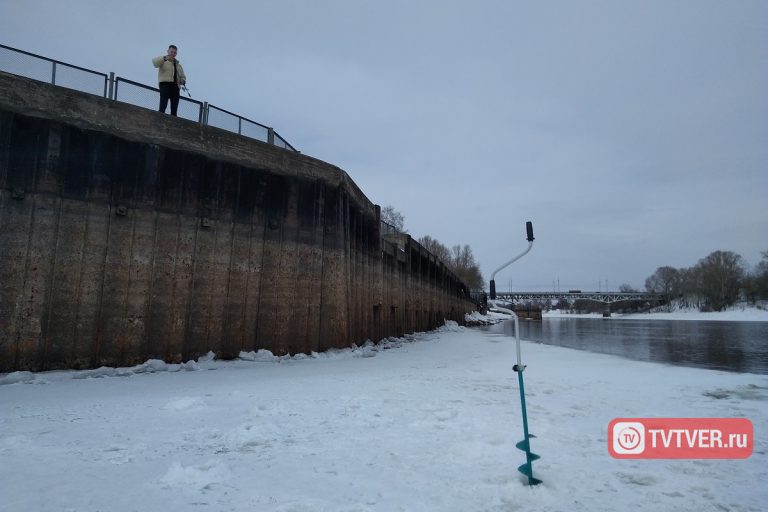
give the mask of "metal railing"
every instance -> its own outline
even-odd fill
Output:
[[[68,88],[107,97],[109,75],[66,63],[0,44],[0,68],[10,73]]]
[[[120,77],[115,77],[114,73],[106,74],[66,63],[0,44],[0,69],[9,73],[41,81],[149,109],[156,110],[159,102],[159,88],[153,87]],[[177,113],[179,117],[233,132],[245,137],[265,142],[287,150],[299,152],[272,128],[205,102],[181,96]]]
[[[120,77],[116,77],[114,83],[113,99],[118,101],[153,110],[157,110],[158,106],[159,89],[142,84]],[[180,99],[177,112],[178,116],[192,121],[203,123],[204,117],[204,103],[199,101],[181,96]]]
[[[284,148],[296,151],[297,150],[284,139],[272,128],[219,107],[205,103],[204,108],[205,124],[221,128],[251,138]]]

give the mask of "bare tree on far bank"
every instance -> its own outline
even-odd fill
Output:
[[[762,260],[756,266],[753,272],[747,278],[744,287],[747,300],[753,303],[761,299],[768,299],[768,250],[761,252]]]
[[[768,300],[768,251],[762,252],[763,260],[749,273],[742,256],[730,251],[714,251],[692,267],[679,269],[667,266],[658,268],[655,273],[645,280],[645,286],[647,291],[664,295],[670,308],[673,308],[673,301],[677,301],[683,306],[696,307],[703,311],[710,310],[720,311],[740,300],[746,300],[754,304],[757,300]]]
[[[742,256],[729,251],[716,251],[699,261],[696,267],[695,277],[698,290],[708,301],[710,307],[716,311],[720,311],[738,300],[742,283],[746,273]]]
[[[646,279],[645,286],[648,292],[659,294],[663,296],[666,304],[670,310],[673,306],[673,299],[682,294],[681,284],[681,273],[678,269],[667,266],[658,268],[654,274]]]

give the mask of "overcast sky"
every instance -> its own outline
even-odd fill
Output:
[[[640,289],[658,266],[690,267],[714,250],[736,251],[752,267],[768,247],[768,2],[742,0],[478,1],[314,1],[306,0],[149,2],[5,0],[0,4],[0,43],[152,85],[158,76],[150,61],[176,43],[192,95],[273,127],[300,151],[345,169],[374,203],[393,206],[405,216],[406,227],[414,239],[428,234],[447,245],[470,244],[487,281],[497,267],[526,248],[525,221],[533,220],[536,238],[532,252],[496,276],[497,289],[535,290],[616,288],[625,282]]]

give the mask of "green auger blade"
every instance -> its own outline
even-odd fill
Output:
[[[516,340],[518,355],[518,364],[512,368],[518,373],[518,377],[521,406],[524,439],[516,444],[516,447],[526,453],[526,463],[519,467],[518,471],[527,476],[529,485],[532,486],[542,483],[542,481],[533,477],[532,470],[532,461],[539,459],[539,455],[531,452],[530,447],[530,438],[535,437],[528,431],[528,426],[524,386],[523,371],[525,366],[520,363],[520,343],[519,336],[517,332],[517,318],[515,317]]]
[[[543,481],[534,477],[533,478],[531,465],[530,463],[526,463],[518,467],[518,471],[523,474],[527,476],[528,480],[528,484],[531,486],[541,484]]]
[[[527,476],[529,485],[533,486],[542,483],[542,481],[534,477],[532,473],[532,462],[541,458],[540,456],[530,451],[530,446],[529,439],[525,439],[515,444],[515,447],[526,453],[526,463],[525,463],[518,467],[518,471]],[[528,437],[534,437],[536,436],[530,435]]]
[[[522,451],[526,452],[526,454],[530,459],[532,461],[540,459],[540,455],[534,453],[530,451],[529,444],[525,440],[518,442],[515,446]]]
[[[531,461],[537,460],[541,458],[539,455],[534,453],[530,451],[530,445],[529,441],[523,440],[514,445],[520,450],[526,452],[527,460]],[[536,437],[534,436],[529,434],[529,437]]]

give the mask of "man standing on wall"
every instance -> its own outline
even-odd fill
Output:
[[[176,117],[180,96],[179,87],[186,84],[186,77],[180,62],[176,59],[177,49],[176,45],[170,45],[167,51],[167,55],[157,57],[152,60],[153,64],[158,70],[158,77],[160,93],[160,100],[159,111],[165,113],[169,98],[171,103],[171,115]]]

